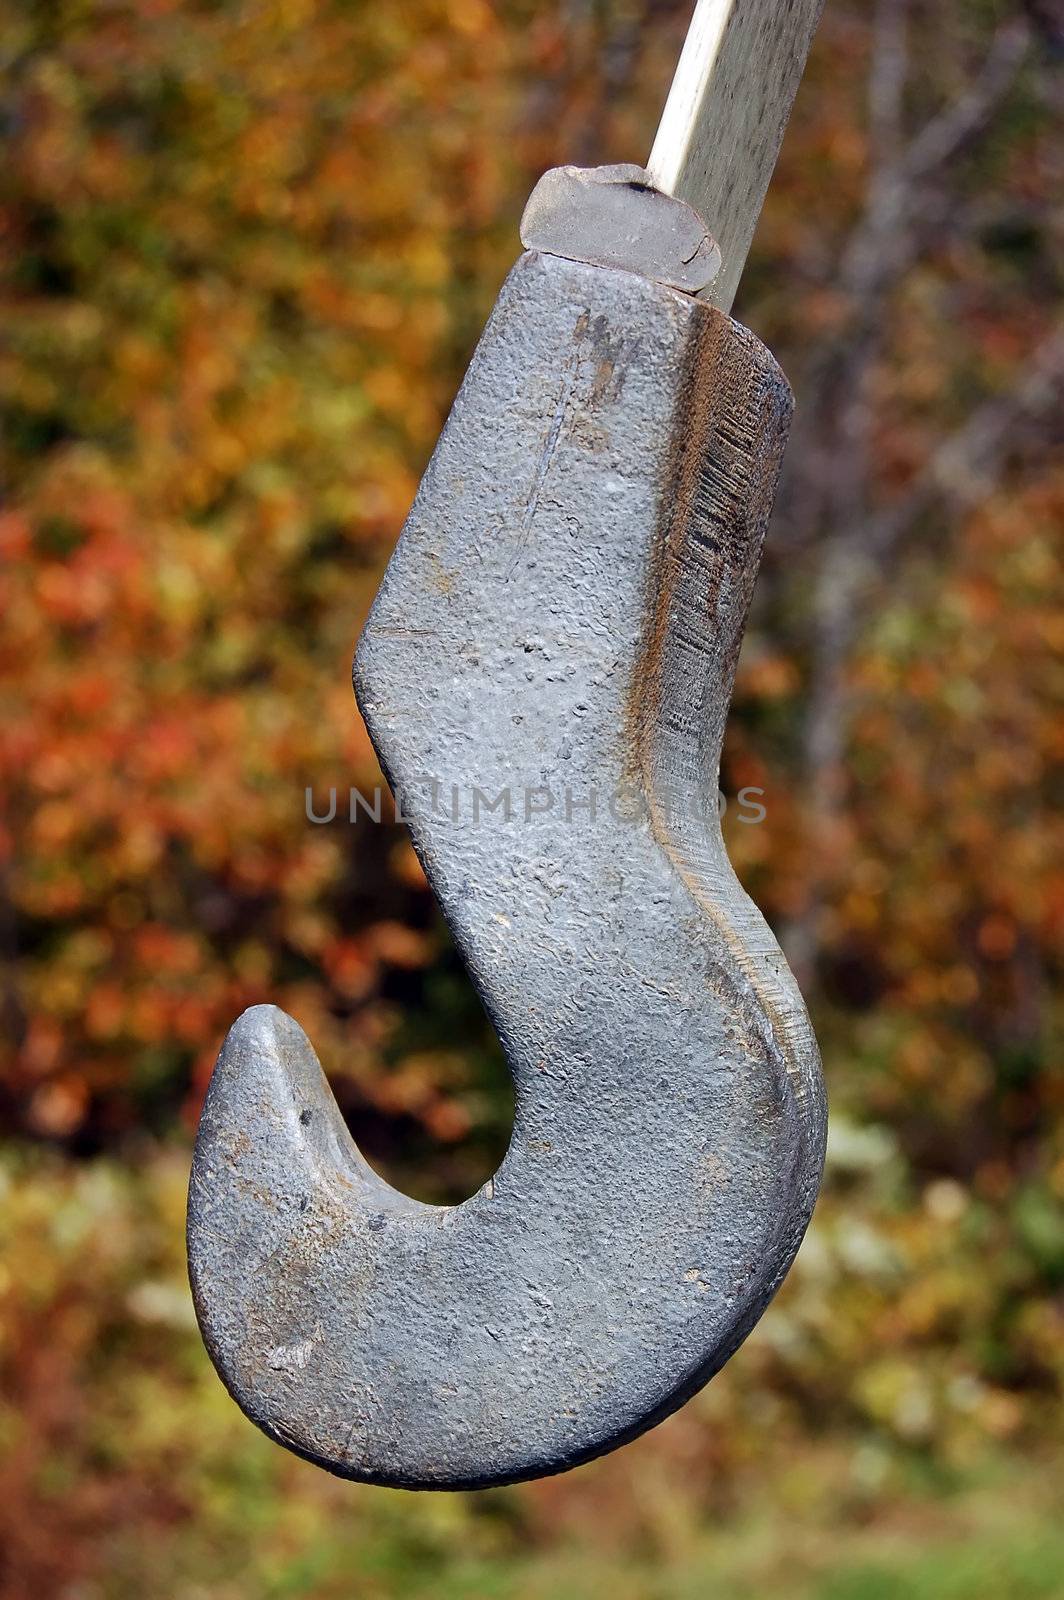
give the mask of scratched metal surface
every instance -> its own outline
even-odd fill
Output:
[[[427,473],[357,649],[357,697],[386,770],[401,779],[415,843],[516,1079],[512,1145],[491,1184],[457,1208],[427,1207],[389,1188],[358,1155],[299,1025],[270,1006],[250,1010],[232,1029],[211,1083],[196,1150],[188,1211],[191,1279],[205,1341],[233,1397],[268,1434],[334,1472],[377,1483],[450,1489],[558,1472],[627,1440],[670,1413],[718,1369],[753,1326],[790,1265],[816,1199],[826,1122],[818,1055],[800,997],[770,931],[737,884],[723,849],[715,805],[721,732],[790,411],[790,394],[773,360],[753,336],[708,305],[635,275],[527,253],[508,278]],[[473,784],[492,800],[509,788],[512,807],[470,817]]]

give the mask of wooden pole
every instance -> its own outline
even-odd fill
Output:
[[[648,163],[648,170],[657,187],[688,202],[701,215],[721,250],[722,270],[703,295],[725,312],[732,304],[824,0],[698,0]]]

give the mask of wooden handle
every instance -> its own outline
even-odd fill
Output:
[[[658,188],[687,202],[702,216],[722,252],[722,269],[703,296],[726,312],[732,304],[824,0],[698,0],[646,169]]]

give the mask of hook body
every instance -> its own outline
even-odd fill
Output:
[[[751,334],[709,305],[637,275],[528,252],[512,270],[452,411],[358,645],[357,697],[384,769],[402,796],[414,843],[508,1059],[517,1092],[512,1144],[492,1182],[459,1207],[427,1207],[391,1189],[357,1153],[302,1029],[271,1006],[249,1010],[231,1030],[211,1083],[195,1153],[189,1212],[190,1271],[201,1328],[218,1371],[245,1412],[271,1436],[337,1474],[379,1484],[443,1488],[480,1486],[559,1471],[630,1439],[674,1410],[719,1368],[755,1324],[793,1259],[817,1197],[826,1122],[818,1053],[798,991],[770,931],[735,879],[720,836],[717,785],[722,729],[790,414],[790,392],[774,360]]]

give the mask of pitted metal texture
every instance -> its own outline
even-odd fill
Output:
[[[716,791],[722,730],[790,413],[790,392],[772,357],[749,332],[703,302],[632,273],[527,253],[511,272],[452,411],[357,647],[358,699],[385,771],[402,796],[415,847],[504,1048],[517,1091],[513,1140],[492,1182],[458,1207],[429,1207],[398,1193],[373,1172],[352,1142],[302,1029],[272,1006],[249,1010],[233,1027],[213,1075],[196,1147],[189,1208],[190,1268],[198,1315],[210,1354],[236,1401],[272,1437],[337,1474],[374,1483],[441,1488],[480,1486],[559,1471],[620,1444],[665,1417],[710,1378],[747,1335],[783,1278],[808,1224],[822,1169],[825,1115],[818,1055],[801,999],[773,936],[736,881],[721,840]]]

